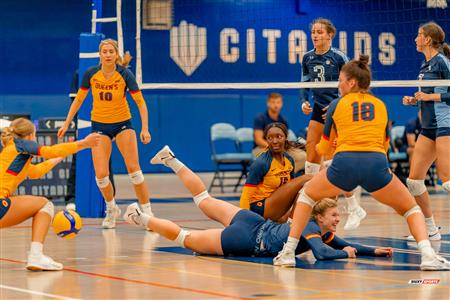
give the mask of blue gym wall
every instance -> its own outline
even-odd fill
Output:
[[[168,30],[142,30],[142,47],[143,81],[147,83],[179,82],[184,83],[211,82],[295,82],[300,80],[300,63],[289,63],[288,34],[294,30],[303,30],[307,37],[307,49],[311,49],[308,25],[315,18],[321,16],[332,19],[339,31],[347,32],[349,57],[354,57],[353,35],[357,31],[369,32],[372,39],[372,66],[375,79],[414,79],[422,57],[415,49],[414,38],[419,24],[432,19],[438,21],[445,29],[449,29],[448,9],[427,9],[424,1],[403,0],[399,1],[368,1],[324,0],[314,1],[286,0],[280,1],[256,0],[174,0],[173,26],[178,26],[182,20],[207,29],[207,57],[191,75],[187,76],[170,57],[170,35]],[[67,96],[73,71],[78,67],[78,39],[80,32],[90,32],[91,5],[89,1],[66,0],[22,1],[2,0],[0,4],[0,57],[3,69],[0,85],[0,113],[31,113],[33,120],[43,117],[66,116],[70,103]],[[210,160],[209,127],[216,122],[229,122],[237,127],[250,126],[256,113],[264,111],[266,95],[274,91],[282,93],[284,97],[283,113],[288,119],[293,130],[297,132],[306,127],[308,119],[301,113],[298,101],[298,90],[226,90],[204,91],[145,90],[144,94],[150,111],[150,124],[153,140],[150,145],[139,145],[143,172],[160,172],[162,168],[148,165],[148,160],[158,148],[169,143],[179,156],[197,171],[208,171],[214,168]],[[412,93],[413,89],[373,90],[388,104],[391,118],[401,124],[416,114],[416,109],[401,106],[401,96],[405,93]],[[233,63],[225,63],[220,57],[220,32],[225,28],[234,28],[239,34],[239,42],[229,46],[239,48],[239,58]],[[135,56],[135,1],[124,1],[122,11],[125,42],[125,47]],[[389,32],[395,35],[396,62],[387,66],[381,64],[378,38],[382,32]],[[262,36],[263,29],[279,29],[282,36],[276,41],[276,63],[269,63],[267,57],[267,39]],[[246,62],[246,29],[255,29],[255,63]],[[126,173],[123,162],[115,149],[113,155],[114,161],[113,168],[115,173]],[[114,15],[115,1],[105,0],[103,8],[104,17]],[[102,31],[108,36],[115,37],[115,24],[104,24]],[[139,130],[140,123],[136,106],[131,104],[135,127]],[[130,67],[135,71],[135,60]]]

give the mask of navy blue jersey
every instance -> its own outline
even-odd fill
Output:
[[[420,105],[422,117],[422,128],[429,129],[443,128],[446,127],[450,128],[450,92],[449,87],[422,87],[421,91],[428,94],[437,93],[441,94],[441,102],[433,101],[420,101]],[[437,80],[450,79],[450,60],[442,54],[438,54],[428,61],[424,61],[421,66],[418,78],[420,80]]]
[[[315,54],[315,49],[308,52],[303,56],[302,65],[302,75],[301,82],[315,82],[338,81],[340,71],[343,65],[349,61],[346,55],[337,49],[332,47],[329,51],[321,55]],[[317,104],[323,107],[327,106],[332,101],[338,97],[338,89],[334,88],[316,88],[312,90],[312,100]],[[304,102],[309,100],[310,89],[301,89],[301,101]]]
[[[263,113],[260,113],[255,117],[253,125],[253,129],[256,130],[260,130],[264,131],[265,127],[270,124],[273,123],[278,122],[282,123],[288,128],[289,128],[287,120],[281,114],[278,116],[278,120],[275,120],[270,117],[268,111],[267,111]],[[254,143],[254,147],[257,147],[256,143]]]

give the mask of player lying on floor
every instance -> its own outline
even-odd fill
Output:
[[[136,202],[132,204],[127,208],[124,218],[127,222],[150,229],[182,246],[201,254],[247,256],[275,256],[282,248],[288,237],[289,225],[285,223],[281,224],[268,220],[253,212],[239,208],[227,202],[211,197],[200,178],[174,156],[169,147],[165,146],[151,161],[152,164],[163,164],[173,170],[193,196],[194,203],[211,219],[220,222],[225,228],[210,229],[194,231],[186,231],[171,221],[143,213]],[[334,233],[340,219],[336,201],[329,199],[325,199],[316,205],[313,219],[309,223],[296,250],[297,254],[312,250],[315,257],[320,260],[342,258],[353,258],[357,255],[382,256],[392,256],[392,248],[374,248],[348,242],[338,237]]]

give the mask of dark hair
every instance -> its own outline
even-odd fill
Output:
[[[267,139],[267,136],[270,129],[273,128],[278,128],[282,130],[284,134],[286,139],[285,144],[285,150],[287,150],[291,148],[292,146],[290,142],[288,140],[288,129],[286,125],[282,123],[278,122],[274,122],[267,125],[264,130],[264,139],[268,140]]]
[[[279,93],[273,92],[269,94],[267,100],[268,101],[271,99],[277,98],[281,98],[282,100],[282,95]]]
[[[324,25],[326,29],[327,33],[331,34],[331,37],[334,38],[336,34],[336,29],[332,22],[330,20],[323,18],[316,18],[318,19],[314,19],[310,25],[310,30],[312,30],[313,25],[317,23]]]
[[[432,48],[436,49],[441,52],[448,58],[450,59],[450,49],[449,45],[445,42],[445,33],[441,26],[436,23],[431,21],[420,26],[420,29],[422,29],[424,33],[424,36],[429,37],[430,37],[432,41],[431,46]]]
[[[358,83],[359,88],[364,90],[368,90],[370,85],[371,79],[371,73],[370,69],[368,65],[369,61],[369,55],[360,55],[359,59],[352,60],[344,65],[341,70],[347,77],[349,79],[355,79]]]

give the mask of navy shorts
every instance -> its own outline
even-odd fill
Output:
[[[255,248],[257,245],[257,237],[259,229],[265,222],[264,218],[253,212],[243,209],[236,214],[232,220],[229,226],[224,229],[221,235],[221,243],[223,252],[225,256],[231,255],[240,256],[249,256],[255,254]]]
[[[133,126],[132,125],[131,120],[127,120],[125,121],[114,123],[103,123],[92,121],[92,132],[95,132],[104,135],[108,136],[111,140],[115,138],[119,133],[125,130],[130,129],[134,130]]]
[[[374,152],[339,152],[334,157],[331,165],[327,170],[327,177],[330,182],[341,189],[349,192],[353,190],[359,185],[370,193],[378,190],[390,183],[393,177],[392,173],[389,167],[389,163],[385,154]]]
[[[314,103],[313,108],[311,115],[311,120],[317,121],[318,122],[322,124],[326,123],[322,116],[326,111],[323,111],[324,106]]]
[[[434,141],[436,140],[436,138],[444,136],[450,136],[450,127],[440,127],[442,128],[438,128],[432,129],[422,128],[420,134]]]
[[[0,198],[0,218],[1,220],[8,211],[11,205],[11,202],[9,198]]]
[[[264,217],[265,205],[265,199],[259,201],[251,203],[250,205],[250,209],[253,213],[254,212],[262,217]]]

